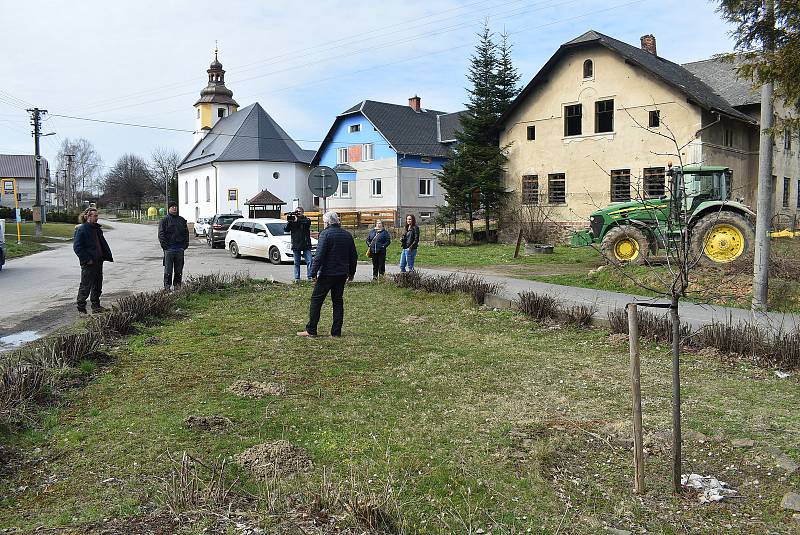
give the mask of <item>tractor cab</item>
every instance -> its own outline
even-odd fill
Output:
[[[729,201],[731,197],[732,172],[728,167],[714,166],[683,166],[669,169],[672,180],[678,180],[677,195],[681,202],[682,209],[686,212],[691,213],[698,208],[700,204],[710,201]]]

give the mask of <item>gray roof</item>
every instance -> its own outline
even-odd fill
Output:
[[[439,116],[450,115],[440,111],[423,109],[418,113],[408,105],[400,105],[366,100],[341,113],[334,122],[316,154],[312,163],[318,163],[324,146],[331,140],[338,122],[345,116],[356,113],[362,113],[387,141],[396,152],[411,155],[438,157],[450,157],[449,143],[439,141]]]
[[[702,107],[748,123],[754,123],[750,117],[736,109],[710,86],[684,67],[651,53],[598,32],[591,30],[578,37],[563,44],[521,92],[503,116],[501,122],[505,121],[521,102],[523,102],[538,84],[545,82],[550,72],[563,55],[575,49],[590,46],[602,46],[622,56],[628,63],[638,67],[651,74],[665,83],[683,92],[690,100]]]
[[[204,138],[198,142],[180,164],[179,171],[215,162],[228,161],[261,161],[309,163],[315,151],[302,150],[288,135],[264,110],[259,104],[255,103],[219,120]]]
[[[29,178],[33,179],[35,176],[35,170],[34,165],[35,159],[33,155],[10,155],[0,154],[0,178]],[[43,157],[40,163],[40,177],[44,178],[49,176],[49,162]]]
[[[737,76],[735,63],[716,58],[683,64],[683,67],[708,85],[734,107],[760,104],[760,95],[749,80],[743,79]]]
[[[461,126],[460,121],[461,116],[467,112],[465,111],[458,112],[440,115],[437,119],[439,124],[438,127],[438,133],[439,141],[444,142],[453,142],[457,139],[455,137]]]

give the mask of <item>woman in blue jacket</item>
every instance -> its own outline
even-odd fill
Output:
[[[377,220],[374,227],[370,232],[366,240],[371,256],[373,267],[373,281],[385,275],[385,268],[386,252],[391,240],[389,233],[384,228],[382,220]]]

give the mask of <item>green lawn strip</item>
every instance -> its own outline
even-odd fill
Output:
[[[35,238],[35,224],[31,222],[25,222],[20,225],[20,233],[25,241],[45,241],[49,238],[64,238],[71,239],[74,233],[76,223],[45,223],[42,227],[42,238]],[[7,221],[5,227],[5,232],[6,240],[16,239],[17,233],[17,227],[15,222]],[[53,241],[64,241],[62,240],[50,240]]]
[[[5,244],[5,250],[6,258],[10,259],[22,257],[39,252],[49,249],[47,246],[40,243],[23,242],[19,244],[14,241],[7,241]]]
[[[158,502],[158,481],[170,473],[167,451],[176,456],[185,450],[204,460],[233,455],[257,443],[284,438],[307,449],[316,466],[312,479],[328,466],[337,477],[347,478],[352,470],[375,488],[391,478],[411,532],[465,533],[464,519],[473,516],[473,529],[502,525],[502,531],[545,533],[596,533],[578,515],[590,515],[621,527],[640,526],[659,533],[678,533],[681,525],[696,526],[699,533],[713,533],[730,521],[743,533],[762,533],[764,525],[736,524],[751,514],[771,526],[789,526],[790,516],[779,509],[780,498],[788,483],[767,475],[768,463],[757,463],[755,451],[686,442],[687,469],[715,475],[738,486],[757,476],[761,483],[746,499],[711,507],[669,497],[668,452],[648,457],[649,492],[641,501],[631,494],[631,453],[592,439],[597,429],[557,431],[548,421],[611,423],[627,429],[630,415],[627,346],[608,347],[605,331],[542,327],[510,311],[483,311],[471,305],[467,297],[433,295],[398,289],[389,284],[355,284],[347,288],[344,338],[299,339],[293,334],[305,325],[309,288],[274,285],[259,293],[247,290],[189,297],[180,303],[183,318],[142,329],[113,350],[114,361],[84,388],[71,391],[66,404],[46,412],[38,429],[0,439],[27,452],[42,447],[50,461],[0,480],[0,526],[75,525],[108,517],[138,515],[144,504]],[[707,434],[755,438],[794,454],[794,437],[780,430],[799,428],[797,379],[777,380],[770,371],[744,366],[734,367],[689,354],[683,358],[685,426]],[[665,430],[670,424],[669,348],[647,345],[642,363],[646,431]],[[284,383],[287,395],[258,400],[241,399],[225,390],[236,379]],[[236,425],[227,433],[206,433],[185,429],[183,419],[190,414],[228,416]],[[330,307],[325,305],[320,331],[330,326]],[[244,474],[249,490],[258,494],[260,487]],[[41,485],[50,475],[56,479],[43,493]],[[144,342],[157,336],[161,343]]]
[[[588,270],[601,264],[602,260],[598,252],[589,247],[581,247],[557,246],[551,255],[525,255],[523,249],[519,258],[514,258],[515,244],[485,244],[464,246],[452,245],[443,245],[437,246],[423,242],[419,247],[415,263],[416,267],[443,266],[470,267],[500,265],[535,265],[550,264],[573,265],[586,265]],[[402,250],[399,240],[394,240],[387,251],[387,264],[398,264]],[[361,254],[360,260],[370,261],[366,254],[367,247],[365,240],[357,240],[357,245]]]

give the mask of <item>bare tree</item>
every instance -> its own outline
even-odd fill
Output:
[[[151,182],[158,191],[166,195],[168,199],[177,201],[177,169],[182,159],[174,149],[159,147],[152,152],[149,164]]]
[[[121,157],[106,175],[104,185],[104,199],[109,202],[114,202],[124,207],[140,209],[145,198],[156,196],[160,193],[154,185],[150,169],[144,159],[135,155],[126,154]]]
[[[57,158],[57,175],[60,180],[61,188],[57,187],[60,204],[64,206],[79,207],[83,201],[82,196],[87,191],[95,192],[100,184],[102,160],[89,140],[83,138],[73,139],[65,138],[60,146]]]

